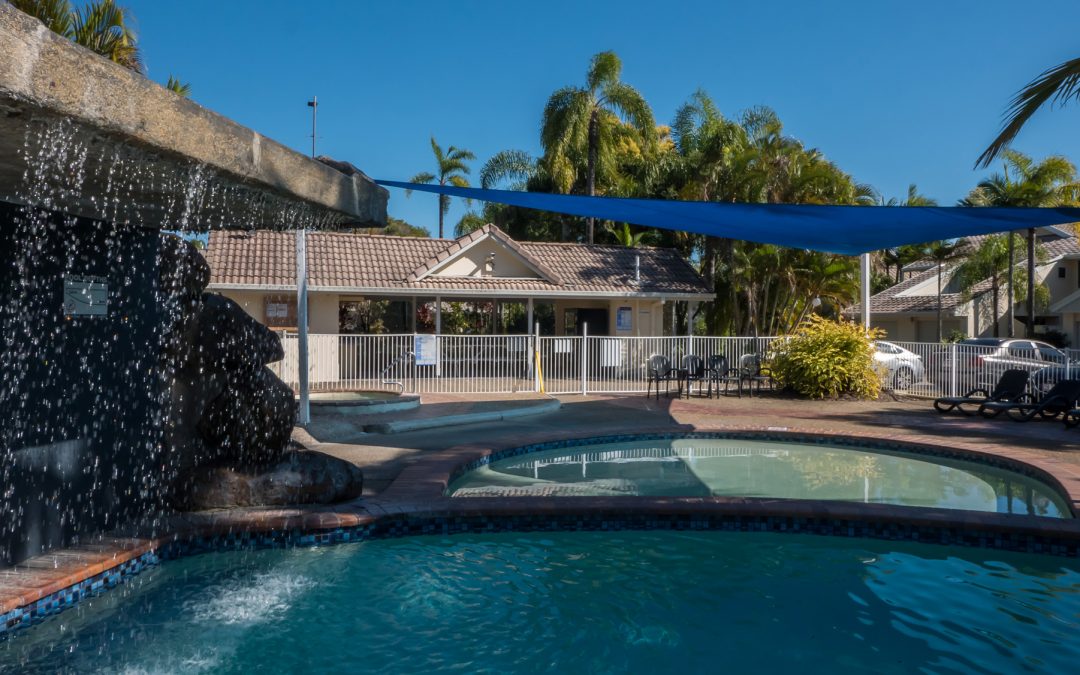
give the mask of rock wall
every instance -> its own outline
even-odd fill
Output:
[[[238,304],[222,296],[204,292],[210,277],[209,266],[192,244],[172,235],[163,235],[159,266],[160,285],[167,318],[163,343],[161,370],[167,390],[163,444],[173,478],[190,475],[193,469],[206,466],[255,467],[268,466],[280,460],[287,449],[296,413],[293,391],[265,366],[284,357],[280,340],[272,331],[248,315]]]

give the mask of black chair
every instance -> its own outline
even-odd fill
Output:
[[[956,409],[965,414],[973,414],[978,412],[978,407],[985,403],[996,402],[1018,402],[1025,394],[1030,376],[1030,372],[1026,370],[1014,369],[1009,369],[1002,374],[991,393],[984,388],[976,388],[961,396],[937,398],[934,402],[934,407],[940,413],[944,414]],[[966,409],[965,406],[976,406],[976,409]]]
[[[1067,428],[1073,428],[1080,425],[1080,409],[1075,408],[1064,414],[1064,422]]]
[[[1037,415],[1045,419],[1053,419],[1064,415],[1067,423],[1070,412],[1076,407],[1076,403],[1080,396],[1080,380],[1060,380],[1042,398],[1033,402],[1027,395],[1015,401],[1007,402],[989,402],[981,405],[979,411],[984,417],[991,418],[1006,412],[1014,421],[1027,422]]]
[[[655,354],[649,357],[647,367],[647,398],[649,395],[654,382],[656,386],[656,398],[659,399],[659,382],[665,382],[665,395],[668,395],[670,389],[668,385],[672,382],[676,382],[679,387],[679,395],[681,398],[681,386],[682,380],[680,371],[671,367],[670,359],[663,355]]]
[[[741,355],[739,362],[739,367],[740,377],[742,381],[747,383],[751,398],[753,396],[755,384],[759,392],[762,383],[767,383],[772,387],[772,379],[770,375],[763,371],[760,354],[754,353]]]
[[[736,384],[739,396],[741,397],[742,391],[742,380],[740,372],[737,368],[730,368],[726,355],[711,355],[708,360],[708,365],[706,369],[706,373],[709,385],[708,388],[708,397],[711,398],[712,394],[713,385],[716,384],[718,396],[720,392],[719,384],[724,383],[724,394],[728,393],[730,383]]]
[[[691,394],[691,385],[695,382],[702,383],[706,381],[707,377],[705,366],[701,357],[694,355],[688,355],[683,357],[681,365],[681,375],[686,384],[686,392],[688,400]],[[699,396],[701,390],[699,385]]]

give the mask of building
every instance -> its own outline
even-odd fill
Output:
[[[1041,253],[1036,268],[1036,280],[1047,287],[1049,299],[1035,314],[1036,335],[1054,331],[1064,334],[1072,346],[1080,345],[1080,244],[1075,233],[1064,228],[1044,227],[1037,230],[1037,244]],[[873,326],[883,329],[890,340],[928,342],[937,342],[937,265],[923,260],[905,267],[903,281],[871,297],[871,321]],[[943,337],[959,332],[968,337],[994,335],[993,289],[990,279],[982,281],[967,293],[963,293],[955,273],[961,261],[945,264],[942,270],[942,295]],[[999,335],[1008,336],[1008,303],[1006,282],[1003,275],[999,292]],[[1015,304],[1015,335],[1023,336],[1025,331],[1026,303],[1022,300]],[[1016,265],[1026,270],[1026,249],[1020,245],[1016,251]],[[856,306],[847,313],[854,315],[860,313],[860,307]],[[972,246],[977,245],[978,237],[968,239]]]
[[[617,336],[657,336],[673,332],[670,318],[665,322],[665,304],[681,302],[693,305],[713,299],[713,292],[692,266],[676,251],[668,249],[516,241],[491,224],[455,240],[321,232],[307,234],[307,260],[309,299],[309,331],[317,335],[359,331],[348,320],[351,309],[378,301],[382,332],[441,334],[455,332],[499,334],[526,333],[539,321],[546,334],[566,335],[587,334]],[[296,329],[296,252],[294,234],[260,230],[248,232],[211,232],[205,254],[212,271],[210,289],[235,300],[256,319],[274,328]],[[451,314],[458,318],[464,310],[471,318],[469,325],[445,325]]]

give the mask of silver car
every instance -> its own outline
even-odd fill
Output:
[[[901,390],[909,389],[914,384],[921,381],[925,378],[925,368],[921,357],[916,354],[893,343],[882,341],[874,341],[875,350],[873,357],[876,363],[881,364],[885,371],[883,381],[886,388]]]

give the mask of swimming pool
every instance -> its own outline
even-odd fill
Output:
[[[126,585],[0,643],[0,671],[7,672],[379,672],[755,672],[932,672],[1015,671],[1070,672],[1080,655],[1080,643],[1074,639],[1080,614],[1080,573],[1074,561],[1004,552],[805,535],[668,531],[662,532],[489,534],[391,539],[329,547],[197,555],[149,570]]]
[[[671,437],[600,443],[585,441],[534,452],[514,453],[466,472],[451,483],[447,493],[453,497],[576,496],[733,496],[850,501],[1070,518],[1072,513],[1057,490],[1026,474],[975,462],[926,454],[843,445],[739,438]]]

